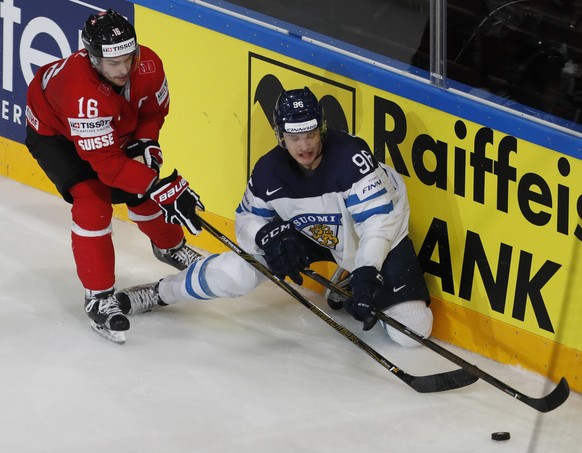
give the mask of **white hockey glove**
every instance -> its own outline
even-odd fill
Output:
[[[171,175],[157,181],[152,187],[148,193],[151,199],[159,205],[163,212],[166,223],[180,224],[186,227],[192,234],[196,235],[201,232],[202,226],[195,209],[206,210],[199,197],[193,190],[189,188],[189,184],[175,169]]]

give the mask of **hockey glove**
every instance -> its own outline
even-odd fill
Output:
[[[205,209],[198,196],[193,190],[188,187],[189,184],[175,169],[171,175],[157,181],[152,187],[148,193],[151,199],[159,205],[163,212],[166,223],[180,224],[186,227],[192,234],[196,235],[201,232],[202,226],[196,212],[197,208],[202,211]]]
[[[126,148],[126,155],[131,158],[135,159],[151,168],[159,174],[163,163],[163,155],[159,143],[156,141],[148,139],[141,139],[130,142]]]
[[[344,301],[344,309],[357,320],[363,323],[363,330],[368,332],[378,320],[373,316],[372,311],[375,307],[374,300],[374,294],[381,288],[383,281],[382,277],[375,267],[371,266],[365,266],[355,269],[352,273],[350,284],[352,288],[352,296]]]
[[[295,284],[301,285],[303,281],[300,271],[308,266],[308,260],[298,232],[291,223],[277,219],[263,226],[258,232],[255,238],[256,243],[265,253],[265,258],[269,268],[277,278],[282,280],[288,275]]]

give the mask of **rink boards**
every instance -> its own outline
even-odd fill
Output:
[[[171,110],[160,139],[165,155],[164,173],[177,167],[203,197],[210,222],[233,238],[233,215],[254,162],[276,143],[269,120],[277,92],[307,85],[324,101],[329,124],[366,138],[378,158],[397,169],[405,178],[411,205],[411,236],[424,267],[431,292],[435,317],[435,336],[506,363],[519,364],[555,379],[566,375],[573,388],[580,390],[582,338],[580,243],[582,239],[582,169],[580,137],[450,91],[439,89],[392,67],[309,42],[299,33],[286,33],[191,2],[174,1],[96,2],[90,4],[111,6],[135,21],[139,42],[156,50],[163,59],[171,90]],[[54,194],[54,190],[23,147],[25,90],[35,67],[79,48],[79,26],[93,9],[85,2],[63,0],[52,2],[51,7],[15,0],[10,7],[3,4],[4,49],[2,71],[2,126],[0,144],[0,173]],[[189,238],[193,244],[212,251],[221,249],[211,237]]]

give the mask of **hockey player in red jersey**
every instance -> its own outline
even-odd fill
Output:
[[[159,174],[163,159],[158,141],[160,130],[169,111],[169,90],[161,60],[154,51],[138,44],[134,26],[112,9],[89,17],[82,31],[83,48],[64,59],[47,64],[38,70],[28,89],[26,110],[27,126],[26,146],[66,201],[72,204],[72,247],[78,275],[85,289],[85,309],[95,330],[114,341],[123,342],[129,322],[119,309],[114,293],[114,249],[111,236],[112,203],[125,203],[128,207],[129,217],[150,240],[156,258],[179,269],[184,269],[200,256],[186,244],[182,224],[196,235],[200,229],[194,209],[204,209],[198,196],[175,170],[170,176],[160,179]]]

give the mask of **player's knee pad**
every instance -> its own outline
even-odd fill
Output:
[[[228,298],[239,297],[246,294],[266,279],[261,274],[234,252],[227,252],[219,255],[209,264],[205,270],[204,275],[210,289],[217,297]]]
[[[110,228],[113,211],[111,204],[110,193],[110,189],[97,179],[89,179],[81,182],[75,185],[70,189],[70,193],[73,198],[73,202],[71,211],[74,224],[79,231],[96,232],[102,231]]]
[[[429,337],[432,331],[433,319],[433,313],[424,301],[407,301],[391,306],[383,311],[387,315],[405,325],[410,329],[423,337]],[[413,347],[421,345],[418,342],[390,326],[380,321],[381,325],[385,328],[390,338],[396,343],[405,347]]]

